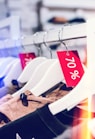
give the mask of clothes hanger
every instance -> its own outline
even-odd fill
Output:
[[[4,59],[0,65],[0,79],[2,76],[3,71],[4,73],[4,70],[11,61],[12,63],[12,60],[16,59],[13,57],[6,57],[8,58]]]
[[[65,80],[60,66],[59,61],[57,58],[56,61],[51,65],[52,66],[48,68],[48,69],[41,80],[40,79],[40,83],[39,81],[37,85],[36,83],[36,87],[35,85],[34,87],[30,89],[30,92],[33,92],[31,93],[37,96],[41,95],[47,91],[51,88],[58,84],[58,83],[63,82],[65,83]],[[60,43],[61,41],[60,36],[58,36],[59,38]],[[60,30],[59,33],[58,35],[60,35]],[[65,46],[66,48],[67,50],[67,46]],[[47,46],[46,43],[45,45]],[[45,41],[44,42],[45,44]]]
[[[91,98],[94,93],[95,95],[95,80],[94,76],[95,72],[95,64],[93,59],[95,59],[95,49],[94,44],[95,46],[94,41],[95,37],[94,32],[95,19],[93,20],[88,20],[87,23],[87,69],[84,74],[82,78],[78,84],[70,93],[58,100],[49,105],[49,109],[53,115],[54,115],[62,111],[67,109],[68,110],[69,110],[76,106],[81,102],[87,98]]]
[[[37,96],[41,95],[45,92],[49,90],[49,89],[53,87],[64,80],[64,77],[62,76],[63,74],[62,73],[58,59],[57,58],[51,66],[49,66],[49,67],[46,71],[44,75],[38,83],[34,86],[33,85],[33,89],[31,86],[30,92],[33,92],[31,93]],[[46,47],[46,49],[47,47],[50,53],[51,57],[52,59],[52,54],[51,49],[47,46],[45,38],[46,38],[46,36],[47,32],[46,31],[43,37],[43,42]]]
[[[57,59],[50,59],[46,60],[39,65],[38,66],[35,70],[31,76],[31,77],[28,82],[24,85],[25,86],[13,94],[13,96],[16,96],[26,91],[26,90],[30,90],[32,88],[38,83],[41,81],[39,80],[41,80],[48,69],[56,60]]]
[[[31,77],[27,83],[25,84],[23,88],[22,88],[18,91],[13,94],[13,96],[18,95],[22,93],[27,90],[29,90],[35,86],[39,81],[40,83],[40,81],[43,77],[49,67],[53,64],[56,59],[47,59],[46,61],[46,59],[42,62],[40,62],[40,65],[38,65],[34,72],[31,76]],[[50,53],[50,57],[52,58],[52,53],[50,49],[48,49]],[[44,39],[43,37],[43,43],[45,44],[46,48],[48,46],[44,43]]]
[[[36,85],[34,84],[31,85],[33,86],[30,86],[30,90],[32,93],[33,94],[37,96],[41,95],[48,90],[56,85],[61,82],[64,82],[65,83],[62,71],[61,72],[61,68],[58,60],[57,58],[56,60],[50,67],[50,64],[48,69],[47,69],[42,77],[42,79],[41,77],[38,83],[36,81]],[[34,79],[35,80],[39,75],[37,77],[37,74],[34,75],[36,75]],[[42,72],[39,68],[40,74]],[[29,89],[29,88],[26,87],[26,90]],[[23,90],[24,92],[25,90],[25,89]],[[43,64],[43,66],[42,69],[44,66]],[[32,83],[32,80],[31,81]]]
[[[39,56],[30,61],[26,67],[24,69],[21,74],[18,78],[17,80],[22,83],[24,83],[28,82],[32,75],[35,69],[43,62],[48,58],[41,56],[41,47],[39,50],[39,47],[35,47],[38,49],[38,54]],[[38,35],[36,34],[38,33],[34,34],[34,37]],[[34,40],[33,41],[35,46],[37,45],[35,43]],[[31,76],[30,77],[30,75],[31,75]]]
[[[4,82],[5,86],[10,86],[11,84],[12,79],[17,79],[22,72],[22,70],[20,60],[19,58],[16,58],[13,62],[11,66],[12,66],[6,77],[4,78]]]
[[[34,71],[40,64],[46,60],[46,58],[44,57],[37,57],[35,58],[28,63],[20,75],[17,80],[22,83],[28,82],[32,75]],[[30,75],[31,75],[31,76],[30,77]]]
[[[33,92],[31,93],[37,96],[41,95],[45,92],[59,83],[63,81],[66,82],[64,80],[63,73],[62,73],[60,65],[58,59],[56,59],[50,67],[49,65],[49,67],[42,78],[41,79],[39,83],[38,81],[38,85],[37,83],[35,87],[34,85],[34,87],[30,89],[30,92]]]
[[[7,76],[7,75],[11,69],[17,58],[13,58],[9,63],[8,65],[6,64],[5,68],[4,68],[2,73],[0,75],[2,77]]]
[[[49,105],[49,107],[50,111],[54,114],[56,114],[62,111],[67,109],[68,110],[74,107],[86,98],[88,97],[89,93],[93,91],[92,89],[91,91],[91,85],[90,87],[87,83],[87,79],[89,79],[88,74],[89,76],[90,71],[88,69],[84,74],[81,80],[75,88],[71,91],[70,92],[70,93],[60,99]]]

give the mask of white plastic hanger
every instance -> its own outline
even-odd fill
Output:
[[[64,78],[59,62],[57,58],[50,67],[49,67],[40,81],[39,83],[38,81],[38,84],[29,90],[35,95],[38,96],[49,90],[49,89],[53,87],[64,80]]]
[[[28,82],[24,85],[25,86],[13,94],[13,96],[16,96],[26,91],[27,90],[29,90],[35,86],[37,85],[35,84],[38,84],[43,77],[44,75],[50,67],[56,60],[57,59],[50,59],[46,60],[43,62],[36,68]]]
[[[27,90],[30,90],[32,94],[36,95],[37,96],[41,95],[45,92],[49,90],[51,88],[58,84],[58,83],[63,82],[65,83],[64,77],[59,63],[58,59],[50,59],[52,60],[48,60],[43,63],[37,68],[36,69],[33,75],[27,84],[15,94],[13,95],[19,94]]]
[[[10,70],[7,75],[4,79],[4,82],[5,86],[10,86],[11,84],[12,79],[17,79],[20,75],[22,71],[20,60],[21,59],[17,58],[13,61],[12,65],[13,64]]]
[[[0,65],[0,77],[2,77],[2,72],[3,74],[4,70],[11,61],[12,63],[12,60],[16,59],[13,57],[7,57],[7,58],[3,60],[3,61]],[[6,71],[6,70],[5,69],[5,71]]]
[[[47,59],[44,57],[38,57],[36,58],[35,58],[28,63],[20,75],[17,80],[22,83],[28,82],[32,75],[34,71],[38,66],[39,65]]]
[[[15,60],[18,58],[14,58],[7,64],[6,65],[1,74],[0,73],[0,77],[7,76],[8,72],[10,71],[12,67],[15,62]]]
[[[0,67],[3,63],[4,62],[6,61],[6,58],[0,58]]]
[[[94,63],[95,55],[95,42],[94,44],[95,36],[94,30],[95,24],[95,19],[91,20],[88,20],[87,23],[87,69],[84,74],[82,78],[76,87],[68,94],[62,98],[49,105],[49,108],[53,115],[54,113],[54,115],[66,109],[69,110],[74,107],[78,104],[85,99],[91,97],[94,93],[95,95],[95,76],[94,78],[95,72],[95,61]]]
[[[60,66],[59,61],[57,58],[56,60],[47,70],[43,77],[40,81],[41,82],[37,82],[39,83],[35,85],[37,86],[35,86],[29,91],[33,92],[31,93],[37,96],[41,95],[45,92],[49,90],[51,88],[58,84],[58,83],[63,82],[65,83],[64,75],[63,74]],[[84,69],[85,69],[85,68],[83,65]]]

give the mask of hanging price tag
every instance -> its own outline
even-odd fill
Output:
[[[19,55],[21,63],[22,69],[24,69],[24,68],[30,61],[36,57],[35,54],[36,53],[20,53]]]
[[[67,54],[67,51],[59,51],[61,52],[57,52],[57,53],[61,67],[64,75],[64,77],[66,81],[66,83],[68,87],[72,86],[72,87],[77,85],[79,81],[80,81],[82,76],[84,73],[84,69],[83,69],[81,61],[77,52],[78,51],[69,51]]]

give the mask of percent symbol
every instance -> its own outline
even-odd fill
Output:
[[[74,70],[74,72],[70,72],[71,76],[71,77],[74,81],[76,78],[80,78],[79,73],[79,71],[78,70]]]

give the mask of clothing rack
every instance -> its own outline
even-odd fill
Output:
[[[54,107],[47,107],[47,106],[36,110],[32,113],[34,114],[30,113],[30,114],[25,116],[20,119],[15,120],[4,126],[4,128],[0,128],[0,138],[3,138],[10,137],[10,139],[16,138],[13,136],[17,135],[19,137],[21,136],[21,138],[32,138],[32,139],[37,137],[40,139],[43,137],[46,139],[50,138],[54,138],[59,134],[60,134],[64,131],[66,131],[64,127],[65,127],[63,122],[63,126],[62,124],[59,118],[59,122],[56,114],[56,118],[52,115],[51,110],[52,109],[49,109]],[[66,32],[64,33],[65,35],[62,36],[61,40],[65,40],[70,39],[82,37],[81,38],[88,36],[88,51],[90,55],[89,59],[92,66],[90,67],[91,69],[91,71],[89,76],[86,76],[89,78],[85,78],[83,79],[88,79],[80,85],[81,89],[81,91],[79,87],[79,90],[75,90],[77,92],[75,93],[73,92],[74,95],[72,96],[76,95],[73,100],[71,97],[73,96],[70,97],[70,101],[66,100],[65,102],[67,102],[60,105],[58,108],[58,103],[56,100],[57,104],[57,106],[55,103],[55,111],[52,111],[54,115],[57,109],[59,113],[60,108],[62,108],[61,112],[62,110],[63,112],[63,104],[65,105],[67,104],[67,106],[64,108],[68,108],[68,105],[71,106],[76,103],[73,102],[77,102],[74,100],[81,100],[82,96],[86,96],[84,94],[85,92],[87,97],[88,95],[88,90],[90,94],[91,93],[95,92],[95,77],[94,80],[91,84],[91,82],[93,79],[94,78],[91,79],[92,71],[93,71],[93,75],[94,75],[95,71],[95,66],[94,62],[95,56],[95,46],[94,48],[95,32],[94,30],[95,20],[92,25],[92,23],[87,24],[87,32],[86,29],[86,24],[82,24],[81,28],[80,29],[78,25],[75,27],[77,27],[75,31],[75,28],[73,28],[75,25],[72,28],[72,25],[69,29],[69,26],[64,27]],[[45,32],[44,34],[44,31],[42,36],[41,33],[39,33],[35,35],[30,38],[31,39],[29,43],[37,43],[39,39],[39,43],[42,43]],[[60,32],[60,30],[57,30],[55,36],[53,33],[52,35],[53,39],[48,36],[49,38],[44,39],[44,41],[48,43],[48,42],[53,41],[53,42],[59,40],[59,38],[58,36]],[[74,34],[76,30],[79,31],[75,33],[77,34]],[[37,38],[37,41],[33,39],[35,37],[36,40]],[[72,32],[68,32],[66,31],[74,31]],[[22,39],[22,41],[25,41],[25,39]],[[49,106],[52,105],[54,103],[50,104],[49,105]],[[53,124],[51,124],[51,121],[53,121]],[[10,120],[11,119],[8,119],[8,123]],[[67,32],[67,33],[67,37],[65,33]],[[93,88],[91,87],[92,85],[93,83]],[[46,34],[47,36],[48,34],[48,33]],[[28,43],[27,40],[26,43]],[[94,68],[91,67],[94,66]],[[68,95],[67,93],[66,97]],[[72,102],[72,103],[69,102],[73,101]],[[38,125],[36,124],[37,122],[38,124]],[[14,130],[13,131],[13,132],[10,131]],[[55,37],[56,34],[56,39]],[[88,84],[83,84],[86,83]],[[85,89],[87,90],[82,90]],[[88,122],[87,119],[86,121]],[[67,130],[67,125],[66,128]],[[44,135],[43,133],[44,130]],[[91,48],[91,52],[90,50]],[[93,78],[94,76],[92,76]],[[91,80],[90,82],[90,78]],[[74,88],[76,89],[76,87]],[[63,98],[65,98],[64,96]],[[19,108],[18,110],[20,110]],[[88,125],[87,123],[86,125]],[[40,129],[40,133],[39,131]],[[67,29],[69,30],[66,30]],[[39,38],[40,37],[42,38]],[[18,112],[19,114],[19,111]],[[51,120],[48,120],[49,119]],[[30,126],[31,125],[33,126]],[[85,132],[85,129],[84,130]],[[20,133],[20,136],[19,135]],[[54,137],[51,137],[52,136]]]
[[[61,28],[56,29],[52,29],[47,31],[38,32],[31,36],[25,37],[27,38],[22,39],[21,44],[26,45],[37,44],[46,43],[50,43],[60,41],[70,40],[73,39],[82,38],[86,37],[86,23],[81,23],[83,24],[71,25],[66,25]],[[59,38],[59,34],[60,32],[60,36]]]
[[[28,36],[21,38],[17,40],[7,40],[3,41],[6,46],[6,48],[14,47],[14,46],[18,47],[16,46],[20,46],[22,45],[28,47],[26,46],[31,46],[32,44],[36,45],[34,44],[50,43],[54,43],[55,42],[68,40],[80,38],[85,38],[87,33],[86,32],[86,23],[81,23],[83,24],[69,25],[63,25],[63,27],[62,28],[52,29],[45,31],[38,32],[33,35]],[[60,36],[59,38],[59,34],[60,32]]]
[[[43,2],[43,6],[50,8],[60,8],[61,9],[65,8],[66,10],[66,8],[75,9],[80,9],[91,10],[95,10],[95,1],[91,0],[90,1],[88,0],[84,0],[84,3],[82,0],[78,0],[73,2],[73,0],[61,1],[63,0],[55,0],[57,1],[53,0],[51,1],[45,0]]]

